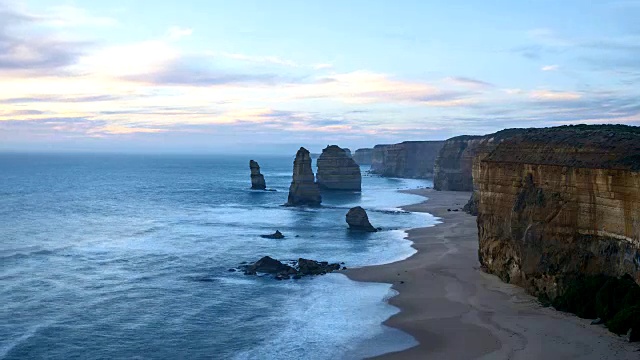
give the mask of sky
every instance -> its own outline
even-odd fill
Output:
[[[408,140],[440,140],[463,134],[485,134],[505,128],[608,123],[640,125],[640,0],[392,0],[270,0],[94,1],[0,0],[0,151],[192,153],[293,153],[300,145],[316,151],[331,143],[352,149]]]

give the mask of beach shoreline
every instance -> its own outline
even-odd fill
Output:
[[[399,308],[400,312],[385,321],[385,325],[407,332],[417,340],[419,345],[402,351],[383,354],[375,359],[479,359],[553,359],[564,358],[599,359],[639,359],[638,345],[629,343],[600,326],[590,325],[590,320],[542,307],[535,298],[525,293],[523,289],[503,282],[496,277],[482,272],[477,257],[478,242],[475,217],[460,211],[471,195],[467,192],[450,192],[427,189],[404,190],[404,192],[428,197],[418,204],[403,206],[403,211],[428,212],[441,220],[436,226],[408,230],[407,234],[417,252],[404,260],[387,264],[350,269],[344,272],[351,279],[357,281],[390,283],[399,294],[389,300],[390,304]]]

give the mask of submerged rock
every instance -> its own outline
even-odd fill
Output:
[[[362,207],[358,206],[357,207],[351,208],[346,215],[346,221],[348,224],[350,229],[372,232],[379,231],[374,227],[373,227],[369,221],[368,216],[365,210]]]
[[[294,160],[293,175],[292,181],[289,190],[288,200],[285,206],[297,206],[302,205],[317,206],[321,204],[321,197],[318,185],[315,181],[315,177],[311,165],[311,157],[309,151],[302,146],[298,151]]]
[[[266,183],[264,177],[260,172],[260,168],[259,164],[255,161],[254,160],[250,160],[251,179],[251,183],[252,183],[251,189],[258,190],[265,190],[266,188]]]
[[[272,239],[283,239],[285,236],[278,230],[276,230],[276,232],[272,234],[263,235],[259,235],[263,238]]]
[[[321,189],[331,190],[361,191],[361,173],[359,165],[355,162],[345,150],[336,145],[332,145],[325,148],[317,161],[318,172],[317,173],[317,182]]]

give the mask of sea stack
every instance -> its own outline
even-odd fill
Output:
[[[359,165],[353,160],[345,150],[336,145],[332,145],[325,148],[317,161],[318,172],[317,175],[317,183],[321,189],[349,191],[361,191],[361,173]]]
[[[249,162],[251,173],[251,182],[252,184],[251,189],[256,190],[264,190],[266,189],[266,185],[264,177],[260,172],[260,168],[259,164],[255,161],[254,160],[250,160],[250,164]]]
[[[365,210],[362,207],[358,206],[350,209],[346,215],[346,221],[351,229],[370,232],[375,232],[378,230],[374,227],[373,227],[369,221],[368,216]]]
[[[318,185],[315,181],[315,179],[311,164],[311,157],[309,151],[302,146],[298,151],[295,158],[293,166],[293,176],[289,191],[288,202],[284,205],[289,206],[297,206],[301,205],[316,206],[320,205],[321,201],[321,197]]]

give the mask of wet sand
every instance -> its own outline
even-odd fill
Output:
[[[399,295],[389,300],[391,304],[400,308],[401,312],[388,319],[385,324],[405,331],[416,338],[420,345],[401,352],[385,354],[378,359],[561,359],[640,359],[640,345],[629,343],[600,326],[590,325],[590,321],[544,307],[520,288],[502,282],[496,277],[480,271],[477,256],[478,244],[475,218],[461,211],[455,212],[446,209],[461,209],[471,195],[466,192],[440,192],[424,189],[408,192],[428,197],[428,201],[404,207],[407,211],[428,212],[440,218],[442,223],[433,227],[413,229],[407,233],[418,253],[405,260],[390,264],[347,270],[346,274],[352,279],[359,281],[392,283]]]

